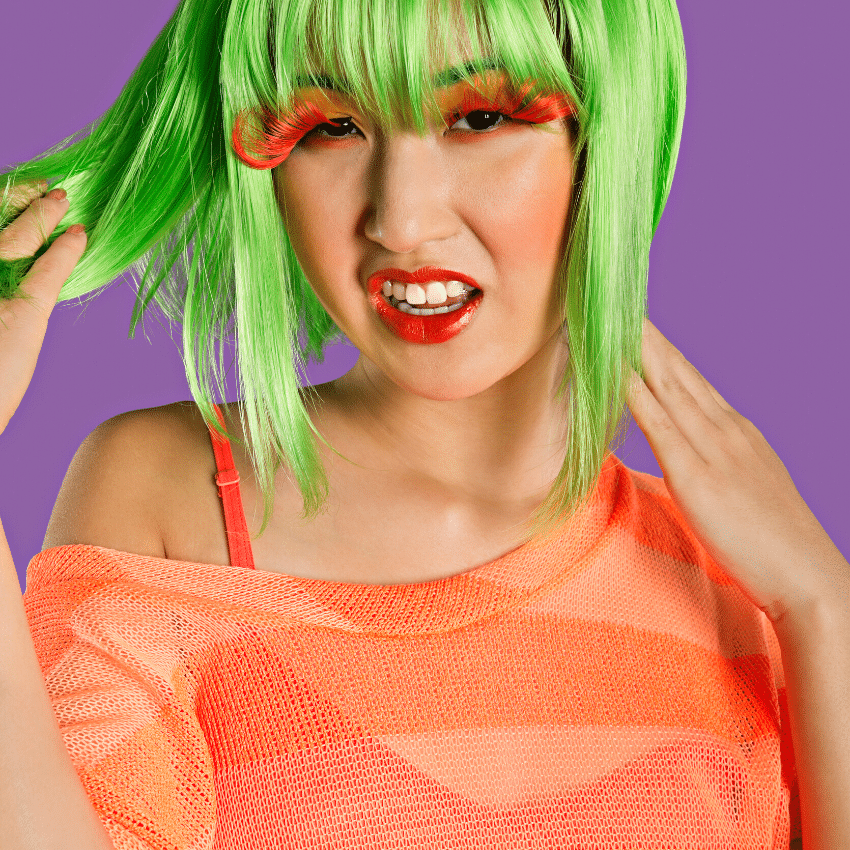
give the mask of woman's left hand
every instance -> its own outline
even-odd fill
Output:
[[[847,601],[850,584],[850,567],[799,494],[786,468],[755,425],[732,408],[685,357],[646,319],[644,324],[642,359],[646,383],[629,367],[632,380],[627,400],[635,420],[645,435],[661,469],[669,493],[692,531],[713,559],[775,624],[789,612],[804,614],[812,603]]]

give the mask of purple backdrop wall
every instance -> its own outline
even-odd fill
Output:
[[[848,194],[847,125],[843,37],[850,14],[837,4],[814,0],[800,16],[799,4],[781,0],[679,0],[689,61],[688,103],[682,148],[672,194],[652,250],[649,294],[650,318],[735,408],[754,421],[786,465],[801,494],[845,557],[850,554],[847,489],[850,459],[832,448],[850,414],[847,379],[850,298],[845,251]],[[129,285],[119,280],[87,305],[64,302],[53,313],[33,383],[0,442],[3,471],[0,511],[22,584],[29,559],[39,550],[55,498],[72,456],[86,435],[100,422],[118,413],[191,398],[178,352],[179,335],[148,319],[135,340],[126,338],[133,299]],[[45,1],[40,4],[7,4],[2,13],[4,65],[17,71],[0,95],[4,127],[0,140],[0,169],[36,155],[103,114],[178,3],[174,0],[116,3],[112,0]],[[341,375],[355,363],[357,352],[346,344],[331,348],[322,366],[311,365],[305,380],[317,384]],[[662,474],[648,445],[636,425],[618,454],[631,468]]]

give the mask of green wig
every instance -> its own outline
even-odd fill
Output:
[[[558,272],[558,293],[571,356],[556,395],[563,400],[569,387],[569,425],[565,461],[545,500],[527,523],[530,536],[546,535],[569,522],[592,496],[612,443],[622,434],[629,365],[642,375],[641,340],[646,301],[650,245],[669,194],[681,137],[686,77],[683,37],[675,0],[182,0],[108,112],[94,123],[31,161],[18,164],[0,175],[0,228],[11,220],[10,192],[15,184],[42,180],[67,190],[71,207],[64,221],[85,223],[89,247],[61,291],[60,301],[88,295],[130,269],[139,292],[130,322],[130,338],[151,302],[183,329],[183,359],[192,394],[207,424],[223,432],[211,407],[215,388],[223,392],[222,341],[235,337],[243,422],[251,460],[265,501],[261,535],[272,515],[274,475],[283,463],[303,495],[303,521],[313,519],[327,502],[328,481],[312,434],[324,441],[304,407],[315,404],[315,389],[300,386],[298,374],[310,357],[322,363],[325,344],[344,336],[314,294],[291,248],[274,192],[271,164],[246,152],[260,149],[274,117],[292,108],[297,82],[320,72],[349,82],[354,100],[387,126],[412,125],[425,134],[435,47],[463,16],[475,60],[496,56],[512,87],[565,95],[574,106],[575,185],[567,239]],[[12,298],[35,258],[0,262],[0,298]],[[60,225],[36,257],[65,229]],[[475,87],[475,61],[466,78]]]

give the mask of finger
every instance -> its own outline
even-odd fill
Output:
[[[66,231],[55,240],[47,251],[36,260],[19,287],[21,293],[32,298],[45,312],[45,320],[56,304],[61,288],[81,258],[87,244],[87,235],[84,230],[78,230],[79,225]]]
[[[728,437],[738,438],[741,432],[757,452],[771,456],[775,453],[763,434],[751,420],[730,405],[715,388],[653,325],[647,332],[651,334],[654,329],[656,340],[667,345],[678,355],[680,362],[677,374],[692,396],[701,400],[703,412],[710,416],[716,426],[723,428]],[[709,407],[709,398],[717,407]],[[671,359],[676,363],[676,356],[671,354]]]
[[[54,190],[45,196],[35,198],[18,217],[0,232],[0,259],[13,260],[32,256],[44,243],[59,223],[67,211],[69,206],[64,190]]]
[[[699,371],[661,332],[647,317],[644,322],[643,355],[644,368],[647,376],[647,386],[660,398],[665,395],[687,407],[693,405],[691,400],[695,401],[700,411],[719,427],[729,415],[739,416],[736,410],[728,404],[712,385]]]
[[[645,385],[663,410],[692,448],[705,462],[714,464],[727,462],[731,454],[739,454],[742,449],[758,448],[751,435],[754,426],[743,416],[730,406],[689,361],[647,319],[644,329],[644,363],[646,375]]]
[[[629,366],[629,386],[628,403],[635,420],[645,436],[662,470],[680,469],[686,472],[694,470],[696,464],[705,464],[703,458],[696,452],[691,444],[640,376]]]
[[[18,294],[23,296],[0,301],[0,361],[3,365],[2,393],[0,393],[0,434],[19,405],[31,380],[43,342],[49,318],[62,286],[84,251],[87,241],[84,233],[80,233],[71,228],[56,239],[43,255],[38,258],[20,285]]]
[[[45,179],[37,182],[33,181],[19,183],[9,187],[6,199],[10,209],[14,212],[19,212],[23,209],[36,198],[42,195],[47,191],[48,183]]]

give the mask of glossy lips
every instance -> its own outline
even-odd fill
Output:
[[[382,295],[383,283],[388,280],[404,283],[415,283],[424,284],[431,281],[444,281],[456,280],[479,289],[477,282],[469,276],[456,272],[429,266],[412,273],[396,268],[384,269],[370,276],[368,283],[369,300],[383,322],[394,334],[404,341],[423,344],[432,344],[448,341],[467,327],[479,306],[483,296],[479,290],[459,309],[452,312],[427,316],[418,316],[405,313],[392,306]]]

